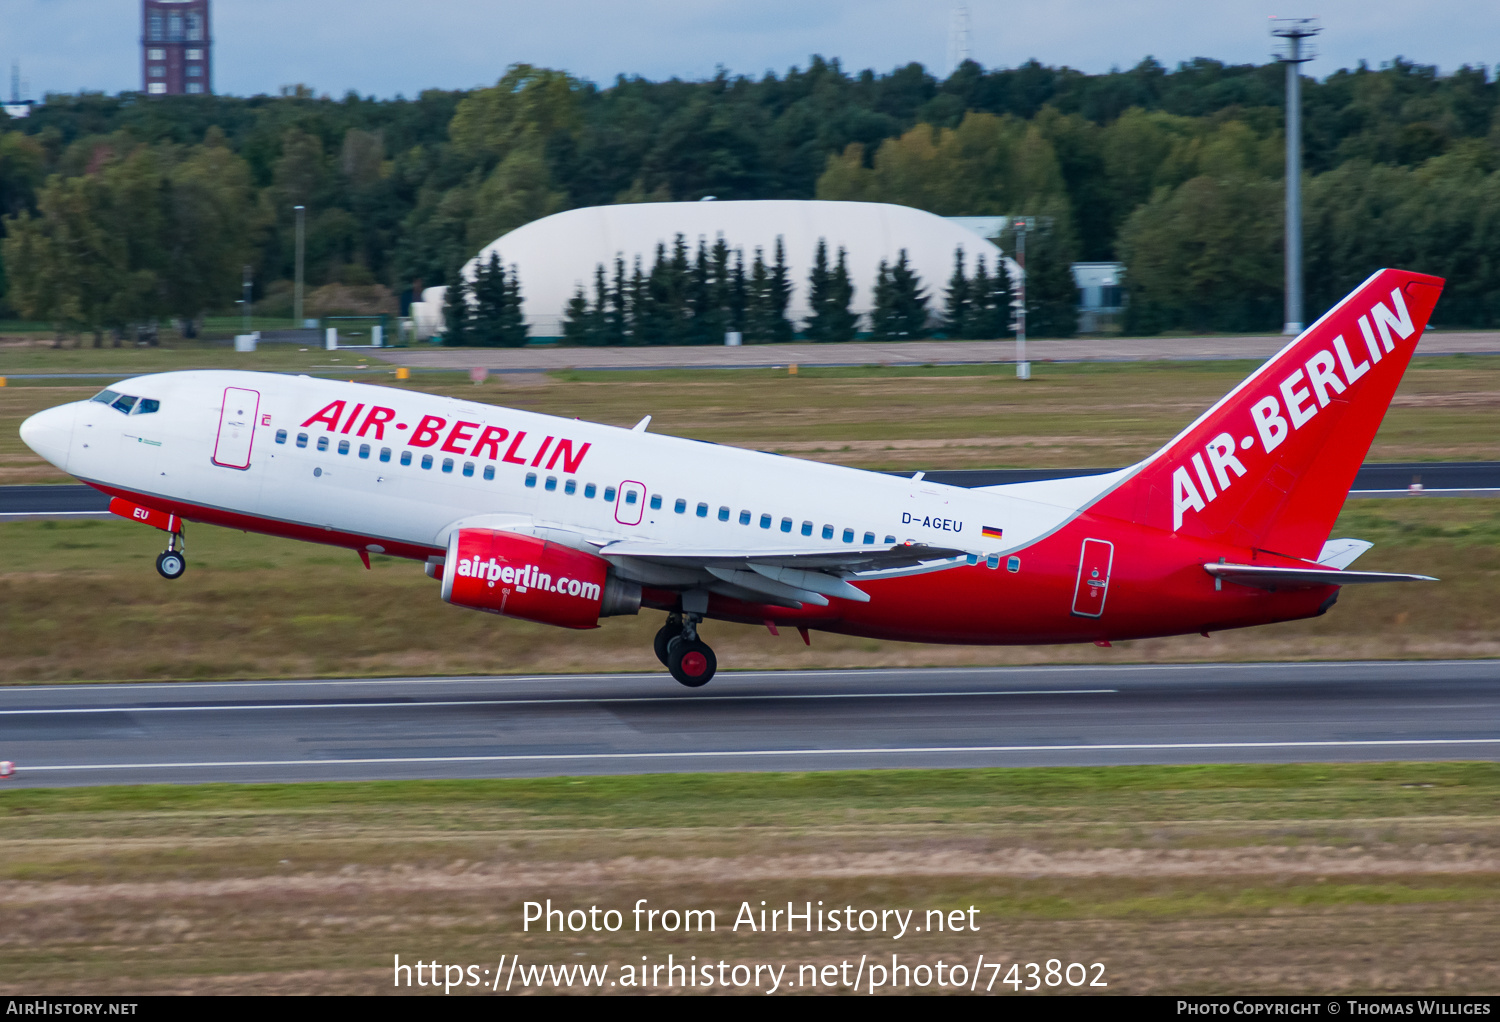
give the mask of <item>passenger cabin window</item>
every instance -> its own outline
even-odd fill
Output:
[[[710,507],[705,503],[700,502],[696,508],[696,515],[701,518],[706,518]]]
[[[842,540],[845,543],[853,543],[855,534],[853,529],[849,528],[843,529]]]
[[[638,501],[639,493],[635,490],[630,490],[625,492],[625,503],[628,505],[635,505]]]
[[[412,452],[408,450],[404,450],[401,454],[399,461],[400,465],[405,466],[411,466],[413,458]]]
[[[341,455],[347,455],[350,450],[350,442],[347,440],[339,440],[337,451]]]
[[[686,501],[680,498],[675,501],[674,508],[674,513],[683,514],[686,510]]]
[[[789,518],[783,518],[780,523],[780,530],[784,533],[791,533],[793,526],[793,520]]]
[[[872,532],[865,532],[862,542],[867,545],[873,545],[875,541],[875,534]]]
[[[770,529],[772,522],[772,516],[768,514],[762,514],[760,521],[760,528],[765,529]]]
[[[308,441],[308,434],[304,433],[299,433],[296,438],[295,446],[299,448],[306,448]]]
[[[556,477],[549,477],[545,481],[544,487],[546,491],[551,492],[555,491],[557,487],[557,481]]]
[[[834,528],[832,525],[826,524],[822,527],[821,535],[824,540],[832,540],[834,533]]]
[[[529,488],[533,488],[536,486],[537,478],[536,473],[527,473],[524,481],[524,485]]]
[[[896,538],[892,535],[886,535],[883,542],[886,544],[896,544]]]
[[[595,484],[590,483],[585,485],[584,492],[584,497],[588,499],[593,499],[596,495],[597,489]]]
[[[751,520],[751,513],[747,510],[741,510],[739,517],[739,523],[742,525],[749,525]]]
[[[812,521],[804,521],[801,525],[800,530],[802,536],[809,537],[812,535],[814,527]]]
[[[462,475],[467,478],[473,478],[475,471],[475,466],[473,462],[465,462],[462,469]]]
[[[564,493],[567,495],[572,495],[576,493],[577,487],[576,480],[569,479],[564,482]]]
[[[358,456],[362,459],[369,459],[371,452],[371,448],[369,444],[361,444],[358,450]]]
[[[652,510],[661,510],[663,503],[663,497],[659,494],[653,494],[650,499],[649,505]]]
[[[433,467],[434,460],[433,455],[427,454],[422,457],[420,464],[420,467],[425,470],[429,470]]]
[[[390,448],[383,447],[380,451],[378,458],[379,461],[383,463],[387,463],[391,461],[392,452]]]
[[[316,446],[318,451],[327,451],[329,447],[329,438],[326,436],[322,436],[318,438]]]
[[[492,465],[487,465],[484,470],[483,477],[486,481],[492,481],[495,477],[495,467]]]
[[[452,473],[454,468],[454,460],[450,458],[445,458],[442,463],[441,470],[445,473]]]
[[[282,429],[276,431],[275,438],[275,443],[280,444],[285,444],[288,436],[286,429]]]
[[[610,486],[605,488],[603,495],[605,501],[613,503],[616,498],[616,490],[614,486]]]
[[[726,506],[721,506],[718,510],[717,516],[719,521],[726,522],[730,519],[730,508]]]

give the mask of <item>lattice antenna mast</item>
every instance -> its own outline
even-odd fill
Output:
[[[948,58],[950,74],[955,71],[966,61],[970,59],[970,12],[968,4],[955,4],[951,15]]]
[[[1308,41],[1322,30],[1316,18],[1273,18],[1271,22],[1271,34],[1284,41],[1281,51],[1272,55],[1286,67],[1286,124],[1285,301],[1284,334],[1295,335],[1302,331],[1304,324],[1302,242],[1301,171],[1302,167],[1301,134],[1300,64],[1310,61],[1318,55]]]

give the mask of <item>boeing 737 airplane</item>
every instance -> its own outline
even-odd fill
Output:
[[[648,418],[629,430],[378,386],[241,371],[173,371],[120,381],[91,399],[39,412],[20,427],[25,443],[58,467],[113,497],[110,510],[170,534],[156,567],[169,580],[185,573],[184,522],[192,521],[343,547],[423,561],[445,601],[463,607],[581,630],[646,607],[667,612],[654,649],[675,679],[695,688],[713,677],[717,658],[700,633],[706,618],[815,630],[907,641],[974,644],[1094,643],[1234,628],[1318,616],[1333,606],[1342,585],[1429,578],[1347,569],[1370,543],[1328,537],[1442,289],[1442,279],[1388,268],[1375,274],[1149,459],[1105,475],[967,489],[652,434]]]

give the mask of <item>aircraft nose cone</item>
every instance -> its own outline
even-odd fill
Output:
[[[72,404],[55,407],[36,413],[24,421],[20,428],[20,435],[24,443],[35,452],[59,468],[65,469],[70,448],[76,409]]]

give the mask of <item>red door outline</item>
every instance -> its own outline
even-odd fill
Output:
[[[215,449],[211,459],[217,466],[244,470],[249,468],[260,394],[252,390],[230,387],[224,391]]]
[[[1072,615],[1097,619],[1102,616],[1107,595],[1113,556],[1113,542],[1090,538],[1084,540],[1081,550],[1078,575],[1072,609]]]
[[[639,525],[643,517],[646,499],[646,489],[643,483],[627,480],[620,483],[615,506],[615,518],[618,523],[631,526]],[[634,496],[633,501],[626,495]]]

